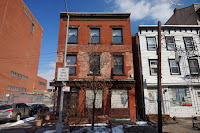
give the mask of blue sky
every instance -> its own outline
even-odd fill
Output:
[[[152,25],[157,24],[158,19],[164,24],[169,17],[173,14],[173,9],[177,6],[172,4],[172,2],[181,4],[177,7],[182,8],[192,5],[194,3],[199,3],[199,0],[67,0],[68,11],[71,12],[126,12],[131,13],[131,27],[132,35],[137,33],[138,25]],[[66,12],[65,7],[64,0],[23,0],[43,28],[44,29],[43,34],[42,42],[40,59],[39,66],[38,75],[48,80],[49,81],[54,79],[55,67],[57,47],[59,31],[59,12]],[[48,88],[52,88],[49,85]]]

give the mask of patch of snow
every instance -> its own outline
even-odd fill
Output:
[[[4,124],[0,126],[0,129],[14,126],[25,123],[27,122],[35,119],[35,117],[29,117],[23,120],[20,120],[16,122],[12,123],[11,122]]]
[[[123,128],[122,124],[121,126],[120,124],[119,126],[115,127],[112,128],[112,133],[124,133]]]
[[[147,121],[139,121],[135,123],[140,126],[148,126],[147,122],[148,123]]]
[[[84,127],[88,126],[92,126],[92,124],[75,124],[77,125],[74,124],[70,126],[84,126]],[[94,126],[107,126],[109,124],[103,123],[95,123]]]
[[[43,133],[55,133],[57,131],[55,130],[48,130]]]
[[[48,130],[46,131],[42,133],[56,133],[56,130]],[[63,132],[70,131],[68,129],[62,131],[65,131]]]
[[[103,127],[94,127],[94,131],[90,129],[92,128],[90,127],[85,127],[78,130],[72,131],[72,133],[80,133],[84,132],[91,133],[109,133],[110,131],[110,129],[102,126]]]
[[[27,122],[35,119],[34,117],[30,117],[23,120],[20,120],[9,125],[8,127],[14,126],[25,123]]]

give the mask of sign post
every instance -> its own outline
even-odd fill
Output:
[[[67,85],[66,84],[65,81],[69,81],[69,69],[69,67],[67,71],[65,70],[64,70],[66,66],[67,49],[68,37],[69,31],[68,33],[69,29],[69,17],[70,17],[68,13],[67,7],[66,0],[64,0],[65,2],[66,11],[67,17],[67,21],[66,36],[65,45],[64,54],[64,58],[63,67],[61,71],[61,73],[59,79],[62,80],[61,94],[60,99],[60,104],[59,117],[59,121],[56,126],[56,133],[62,133],[63,127],[62,119],[63,105],[63,95],[64,95],[63,91],[63,87]],[[67,79],[68,79],[68,80],[64,80]],[[68,71],[68,73],[66,72]],[[67,73],[67,76],[66,74]]]
[[[59,116],[59,120],[56,127],[56,132],[61,133],[62,133],[63,125],[62,121],[63,105],[63,99],[64,91],[63,91],[66,87],[66,85],[64,81],[69,81],[69,67],[65,67],[67,68],[58,68],[57,79],[57,81],[62,81],[61,94],[60,99],[60,103]]]

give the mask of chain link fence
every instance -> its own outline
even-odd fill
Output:
[[[4,93],[0,95],[0,105],[6,104],[21,103],[26,103],[27,105],[36,104],[44,104],[48,106],[49,104],[49,106],[53,105],[54,97],[53,98],[53,93],[49,92],[50,93],[36,93],[38,94],[32,93],[22,93],[18,94],[14,93],[8,93],[4,92]]]

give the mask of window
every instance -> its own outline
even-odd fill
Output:
[[[15,77],[16,77],[26,80],[28,79],[28,76],[23,75],[13,71],[11,71],[11,75]]]
[[[64,101],[67,101],[63,103],[63,106],[67,109],[71,108],[72,109],[76,109],[78,106],[78,88],[72,87],[70,87],[70,92],[65,92],[64,95]],[[72,114],[71,115],[73,114],[74,115],[78,112],[75,110],[72,111],[71,109],[72,113],[71,111]]]
[[[91,55],[90,58],[90,70],[89,74],[93,74],[91,75],[95,74],[94,75],[100,74],[100,55]]]
[[[69,28],[69,34],[68,43],[70,43],[74,44],[79,43],[77,41],[78,33],[78,29],[76,28]]]
[[[194,48],[193,38],[191,37],[184,37],[184,41],[186,49],[189,50],[195,49]]]
[[[156,45],[156,41],[155,37],[147,37],[147,49],[150,50],[156,50],[157,46]]]
[[[90,31],[90,43],[100,43],[100,29],[98,28],[91,28]]]
[[[122,34],[122,29],[112,29],[112,32],[113,36],[112,34],[113,38],[113,43],[118,44],[119,44],[123,43]]]
[[[45,86],[46,84],[46,83],[39,81],[38,84]]]
[[[157,75],[157,60],[155,59],[151,59],[153,60],[149,60],[150,71],[150,75]]]
[[[70,102],[70,108],[77,108],[78,104],[78,92],[77,94],[78,90],[79,89],[72,87],[71,89]]]
[[[128,92],[129,91],[125,90],[119,89],[121,90],[112,90],[111,93],[111,108],[128,108]]]
[[[9,84],[8,89],[9,90],[15,91],[26,92],[26,88],[17,87],[15,86],[10,86]]]
[[[93,90],[86,90],[86,108],[92,108],[93,106],[94,92]],[[100,89],[96,91],[95,107],[96,108],[102,108],[102,101],[103,103],[102,96],[102,90]]]
[[[169,60],[169,63],[171,75],[180,74],[180,71],[178,62],[177,62],[174,60]]]
[[[199,73],[199,67],[198,60],[196,59],[190,59],[188,60],[189,64],[190,72],[192,75],[198,75]]]
[[[170,105],[171,106],[192,106],[191,97],[190,92],[188,87],[170,87],[169,89]]]
[[[175,48],[175,42],[174,37],[166,37],[166,41],[167,49],[170,50],[174,50]]]
[[[34,29],[34,24],[32,22],[31,29],[31,33],[33,33]]]
[[[67,55],[67,65],[70,65],[69,70],[69,75],[76,75],[76,55]]]
[[[113,75],[124,75],[124,56],[122,55],[114,55],[113,58],[113,62],[114,66],[113,71]]]

